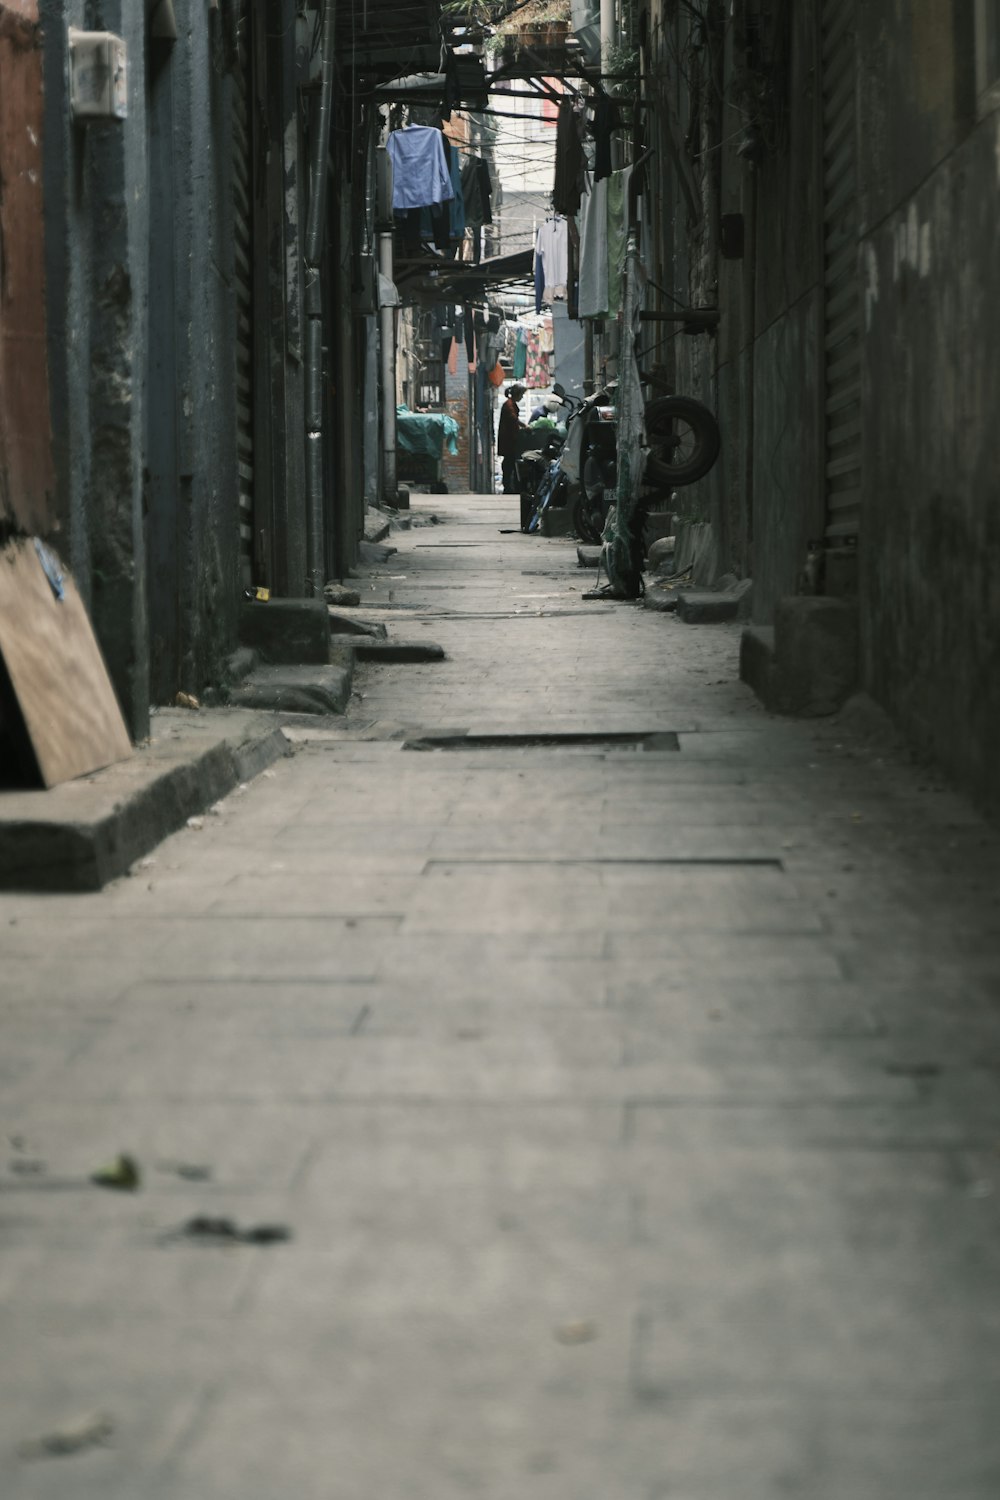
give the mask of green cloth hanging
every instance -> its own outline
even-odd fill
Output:
[[[526,375],[527,357],[527,340],[524,330],[519,328],[517,332],[513,357],[512,374],[515,379],[521,379]]]

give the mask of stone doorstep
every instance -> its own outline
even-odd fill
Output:
[[[354,660],[352,653],[336,650],[333,654],[341,659],[325,664],[293,664],[261,666],[251,673],[243,683],[230,691],[230,704],[245,709],[283,713],[337,715],[345,712],[351,693]],[[332,639],[353,643],[360,638],[351,635]]]
[[[778,601],[773,629],[750,625],[744,629],[741,642],[740,675],[770,712],[804,717],[820,717],[835,714],[858,688],[858,631],[857,610],[853,602],[822,596],[791,596]]]
[[[360,617],[337,613],[333,608],[328,609],[332,634],[331,640],[336,641],[339,636],[363,636],[380,639],[386,639],[387,629],[384,623],[373,621]]]
[[[677,593],[677,612],[680,619],[689,624],[715,623],[735,620],[747,614],[753,581],[747,579],[724,591],[683,589]]]
[[[331,648],[334,653],[343,656],[349,654],[356,661],[391,664],[436,662],[446,659],[445,649],[437,643],[426,641],[408,641],[393,639],[382,639],[349,634],[331,636]]]
[[[326,664],[329,659],[330,621],[326,599],[297,599],[273,598],[265,602],[246,602],[241,605],[239,620],[240,645],[255,650],[264,661],[277,664],[317,663]]]
[[[152,738],[127,760],[47,790],[0,792],[0,889],[57,892],[94,891],[126,873],[131,865],[196,815],[201,814],[242,783],[252,779],[292,749],[272,715],[214,710],[162,710],[154,715]]]

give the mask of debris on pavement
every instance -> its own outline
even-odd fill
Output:
[[[141,1172],[138,1164],[132,1156],[124,1153],[118,1155],[114,1160],[93,1173],[90,1180],[98,1186],[120,1191],[137,1191],[141,1184]]]
[[[598,1336],[597,1325],[590,1320],[575,1320],[558,1325],[554,1330],[554,1337],[558,1342],[568,1346],[577,1345],[596,1340]]]
[[[77,1422],[51,1431],[21,1444],[18,1451],[21,1459],[28,1460],[70,1456],[84,1450],[108,1445],[114,1430],[113,1418],[104,1413],[96,1413]]]
[[[329,582],[324,585],[323,593],[327,604],[339,608],[355,607],[360,605],[360,592],[335,582]]]
[[[292,1239],[292,1233],[287,1226],[280,1224],[265,1224],[240,1228],[231,1218],[197,1215],[175,1230],[169,1231],[162,1238],[164,1244],[184,1239],[198,1243],[226,1245],[233,1244],[264,1245],[287,1242]]]
[[[161,1161],[156,1164],[158,1171],[165,1174],[174,1175],[186,1181],[209,1181],[212,1177],[212,1167],[206,1164],[177,1161]]]
[[[45,1161],[39,1159],[24,1157],[18,1157],[9,1162],[9,1169],[12,1173],[25,1176],[42,1175],[47,1171],[47,1165]]]

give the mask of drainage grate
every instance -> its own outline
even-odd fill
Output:
[[[784,873],[784,864],[780,858],[765,856],[593,856],[518,856],[442,857],[427,859],[424,868],[424,874],[433,869],[462,866],[476,868],[501,867],[570,867],[617,866],[659,868],[674,868],[769,869]]]
[[[513,749],[566,749],[621,750],[642,753],[676,752],[681,748],[676,732],[621,732],[602,733],[572,732],[471,734],[457,733],[424,736],[403,742],[403,749],[422,751],[440,750],[447,751]]]

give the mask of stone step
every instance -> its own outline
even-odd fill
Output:
[[[859,644],[857,607],[852,601],[822,596],[791,596],[778,601],[773,630],[751,625],[745,628],[741,642],[740,675],[771,712],[804,717],[820,717],[835,714],[858,687]]]

